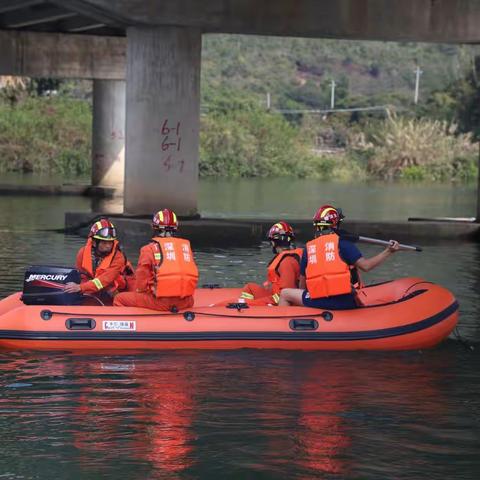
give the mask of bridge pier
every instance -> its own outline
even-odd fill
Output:
[[[116,193],[122,195],[124,186],[125,150],[125,80],[93,80],[93,115],[92,138],[92,186],[111,187],[116,188]]]
[[[159,27],[132,27],[127,29],[126,134],[124,212],[130,214],[149,214],[161,208],[170,208],[180,215],[189,216],[197,214],[199,122],[200,89],[201,29],[163,26]]]

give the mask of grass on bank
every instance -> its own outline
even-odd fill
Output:
[[[66,97],[58,97],[52,98],[28,96],[15,103],[0,101],[0,167],[2,171],[43,173],[47,172],[65,175],[86,174],[91,170],[91,108],[87,102]]]
[[[371,134],[371,142],[366,148],[369,153],[368,170],[374,177],[384,179],[401,178],[409,180],[453,181],[469,181],[475,179],[477,172],[478,144],[473,142],[471,133],[458,134],[456,125],[440,121],[424,119],[412,119],[389,115],[379,130]]]

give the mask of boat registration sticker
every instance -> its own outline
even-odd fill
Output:
[[[136,329],[136,322],[134,321],[118,321],[106,320],[108,321],[103,321],[103,330],[108,331],[135,331]]]

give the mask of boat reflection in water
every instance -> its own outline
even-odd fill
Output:
[[[100,468],[107,457],[109,464],[114,464],[118,456],[129,459],[134,464],[144,465],[156,471],[171,473],[182,471],[192,464],[192,443],[194,436],[192,429],[194,406],[192,395],[194,378],[184,373],[183,365],[173,358],[173,362],[166,358],[162,359],[161,364],[148,367],[140,365],[133,359],[127,362],[113,359],[89,362],[85,371],[77,371],[74,376],[91,378],[93,381],[80,398],[80,405],[72,422],[76,426],[73,432],[74,444],[78,450],[83,452],[83,465],[90,465],[98,463]]]
[[[422,424],[424,429],[449,412],[437,371],[429,368],[417,353],[400,354],[319,352],[313,353],[245,350],[232,352],[177,352],[118,356],[32,355],[2,354],[2,384],[7,386],[0,402],[3,418],[15,417],[16,430],[26,433],[14,442],[5,437],[8,445],[3,454],[24,463],[25,471],[41,450],[52,452],[51,463],[57,457],[90,475],[137,472],[139,478],[175,478],[188,473],[194,476],[213,475],[222,471],[241,476],[257,473],[264,478],[278,478],[294,474],[297,479],[327,474],[348,476],[367,475],[375,458],[375,474],[392,472],[392,464],[408,470],[408,459],[400,454],[396,441],[401,438],[405,449],[419,448],[420,439],[410,425]],[[445,355],[448,362],[448,351],[432,353]]]

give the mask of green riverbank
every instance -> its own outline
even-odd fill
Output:
[[[278,177],[287,176],[328,180],[404,179],[411,181],[452,181],[467,182],[476,179],[478,147],[469,134],[458,134],[453,126],[441,121],[397,115],[388,111],[386,116],[366,118],[354,123],[339,116],[298,118],[289,121],[281,114],[265,110],[249,97],[227,97],[219,95],[210,104],[212,109],[201,117],[200,170],[200,177]],[[90,102],[63,95],[48,97],[22,95],[13,102],[4,98],[0,102],[0,171],[46,173],[65,176],[88,175],[91,167],[90,155],[92,114]]]

